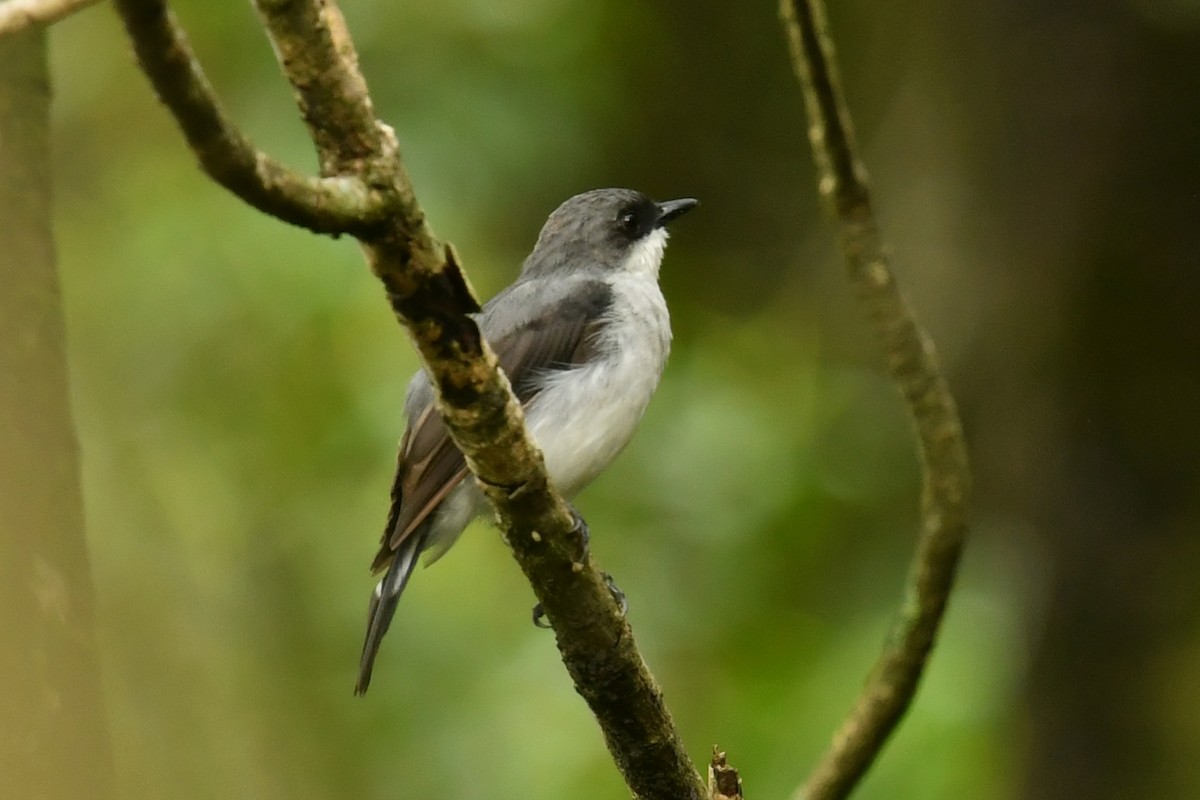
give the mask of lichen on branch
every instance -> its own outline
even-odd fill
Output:
[[[406,327],[438,392],[438,408],[454,441],[496,509],[499,525],[554,629],[565,666],[596,717],[615,762],[635,796],[644,800],[699,800],[706,791],[635,643],[631,630],[591,557],[578,564],[571,510],[549,481],[539,450],[526,432],[522,410],[492,352],[469,313],[479,309],[452,248],[434,236],[417,201],[392,130],[377,118],[345,23],[334,0],[257,0],[256,5],[316,149],[322,177],[314,178],[293,174],[258,152],[225,116],[164,0],[116,0],[142,65],[210,175],[251,204],[286,221],[318,231],[356,235],[400,322]]]

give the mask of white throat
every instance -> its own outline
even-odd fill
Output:
[[[660,227],[655,229],[634,244],[631,248],[624,266],[624,271],[631,274],[656,280],[658,276],[668,236],[667,229]]]

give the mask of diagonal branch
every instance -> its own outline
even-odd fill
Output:
[[[98,0],[4,0],[0,5],[0,36],[15,33],[35,25],[49,25],[100,1]]]
[[[689,759],[656,684],[634,644],[632,632],[590,557],[585,564],[575,563],[572,519],[567,504],[549,483],[541,454],[524,429],[523,414],[493,353],[468,313],[476,308],[452,249],[431,234],[402,163],[392,131],[376,120],[345,23],[335,2],[257,0],[257,5],[326,169],[353,164],[381,182],[386,175],[397,206],[385,230],[361,239],[370,265],[385,286],[394,310],[411,333],[439,394],[439,409],[455,441],[495,507],[505,536],[554,628],[565,666],[598,720],[615,763],[638,798],[699,798],[705,789]]]
[[[225,115],[183,32],[163,0],[116,0],[116,5],[135,48],[142,69],[150,79],[162,102],[170,109],[206,173],[238,197],[263,212],[318,233],[351,233],[368,229],[382,220],[387,210],[380,196],[357,176],[345,175],[316,178],[291,170],[257,149]]]
[[[933,342],[920,326],[896,285],[874,217],[865,169],[856,149],[851,118],[842,92],[824,9],[820,0],[781,0],[781,18],[790,42],[793,62],[803,91],[820,192],[833,206],[839,223],[841,244],[850,282],[872,322],[886,354],[888,371],[902,393],[916,430],[923,477],[920,532],[905,591],[904,604],[865,688],[832,740],[832,744],[797,795],[808,800],[829,800],[846,797],[864,774],[913,700],[947,603],[966,534],[966,511],[970,482],[965,441],[953,398],[937,362]]]
[[[632,632],[593,561],[575,563],[578,548],[569,507],[549,482],[539,450],[526,433],[521,407],[470,313],[479,310],[452,247],[434,237],[416,200],[392,130],[377,119],[340,11],[333,0],[257,0],[256,4],[318,151],[323,174],[371,191],[347,196],[362,200],[358,219],[349,201],[337,206],[336,224],[321,229],[345,229],[357,236],[401,323],[407,328],[438,391],[439,409],[456,444],[495,507],[502,530],[554,629],[565,666],[598,720],[613,758],[635,796],[644,800],[699,800],[706,791],[684,748],[658,688],[635,645]],[[116,0],[144,68],[204,162],[202,147],[232,138],[208,86],[162,0]],[[315,213],[324,202],[300,186],[287,205],[291,222],[329,221]],[[240,139],[225,148],[244,152],[249,146]],[[330,177],[317,183],[327,191]]]

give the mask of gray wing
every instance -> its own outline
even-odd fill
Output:
[[[536,379],[548,370],[566,369],[586,361],[595,348],[599,322],[611,306],[612,294],[608,286],[599,280],[558,280],[542,279],[517,283],[498,295],[485,306],[478,322],[486,339],[491,343],[519,401],[527,405],[536,395],[541,382]],[[468,475],[463,457],[451,440],[434,406],[434,392],[423,369],[410,384],[406,405],[409,424],[401,442],[389,514],[380,549],[371,568],[376,571],[388,565],[405,542],[412,537],[445,496]]]

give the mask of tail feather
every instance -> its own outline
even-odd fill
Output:
[[[368,626],[362,653],[355,694],[362,695],[366,693],[370,683],[374,662],[383,638],[389,628],[400,598],[415,567],[424,543],[424,535],[409,537],[397,550],[384,577],[377,586],[371,598],[368,615]]]

